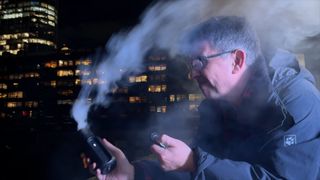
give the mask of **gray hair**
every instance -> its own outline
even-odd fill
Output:
[[[252,65],[261,54],[260,43],[256,33],[246,20],[242,17],[232,16],[217,16],[219,17],[214,17],[198,25],[187,34],[187,42],[188,46],[193,46],[197,43],[208,42],[211,47],[212,48],[222,52],[225,51],[229,51],[235,49],[242,49],[246,51],[247,59],[247,64]],[[191,47],[189,47],[188,50],[189,51]]]

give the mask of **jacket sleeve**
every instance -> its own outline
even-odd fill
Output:
[[[278,147],[264,154],[264,158],[269,160],[262,165],[251,164],[246,162],[234,161],[227,159],[220,159],[213,156],[208,153],[203,151],[199,148],[194,149],[194,153],[197,164],[197,169],[194,175],[194,179],[198,180],[213,179],[317,179],[320,173],[320,155],[320,135],[314,138],[288,147]]]
[[[141,160],[133,163],[133,165],[135,169],[134,180],[180,180],[191,179],[191,174],[187,172],[174,171],[166,172],[162,169],[157,161],[145,160]]]
[[[278,178],[267,170],[262,167],[258,165],[253,165],[246,162],[237,161],[233,161],[228,159],[219,159],[197,147],[194,150],[196,158],[197,163],[197,171],[193,174],[195,180],[216,179],[247,179],[245,180],[254,179],[282,179]]]

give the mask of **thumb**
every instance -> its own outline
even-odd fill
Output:
[[[166,152],[164,151],[165,149],[159,146],[154,144],[154,145],[151,146],[151,151],[158,156],[161,156]]]
[[[123,152],[118,148],[105,139],[103,138],[102,142],[107,150],[113,155],[114,155],[116,159],[125,158],[125,156]]]
[[[173,146],[175,146],[177,144],[178,140],[169,136],[165,134],[163,134],[162,136],[161,134],[160,141],[160,142],[168,146],[168,147]]]

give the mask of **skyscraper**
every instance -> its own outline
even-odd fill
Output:
[[[22,53],[30,53],[48,51],[56,49],[57,43],[57,7],[57,0],[0,0],[0,56],[7,54],[11,54],[16,55]]]

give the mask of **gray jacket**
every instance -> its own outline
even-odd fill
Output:
[[[320,179],[320,96],[319,92],[314,85],[314,78],[307,69],[300,68],[294,56],[286,51],[279,51],[269,64],[274,71],[274,75],[272,79],[272,84],[274,89],[268,100],[274,103],[282,109],[283,118],[278,125],[271,129],[263,135],[252,139],[234,148],[238,148],[237,151],[241,151],[242,146],[247,149],[253,145],[258,146],[255,150],[251,151],[248,160],[240,161],[218,158],[198,148],[196,150],[198,166],[197,172],[195,173],[194,178],[203,180],[208,179]],[[294,121],[288,125],[290,119]]]
[[[224,130],[216,123],[211,127],[209,132],[213,138],[194,149],[195,158],[197,163],[197,168],[195,174],[172,172],[163,172],[156,163],[147,162],[147,161],[135,163],[135,179],[193,179],[197,180],[216,179],[320,179],[320,96],[319,92],[314,85],[314,78],[306,69],[300,68],[294,56],[286,51],[278,51],[270,63],[270,66],[273,70],[273,75],[272,82],[273,90],[268,99],[269,103],[278,108],[269,110],[264,113],[262,118],[267,122],[272,122],[270,128],[265,131],[260,132],[259,128],[251,127],[242,127],[243,131],[241,131],[241,125],[233,124],[235,126],[228,129],[227,132],[233,132],[228,137],[222,136]],[[221,115],[218,109],[216,114],[206,116],[211,118],[205,125],[206,127],[211,121],[213,116],[223,116],[223,114],[233,114],[228,112],[223,112]],[[251,132],[251,136],[246,136],[246,132]],[[206,149],[205,144],[210,148]],[[210,109],[216,109],[216,107]]]

